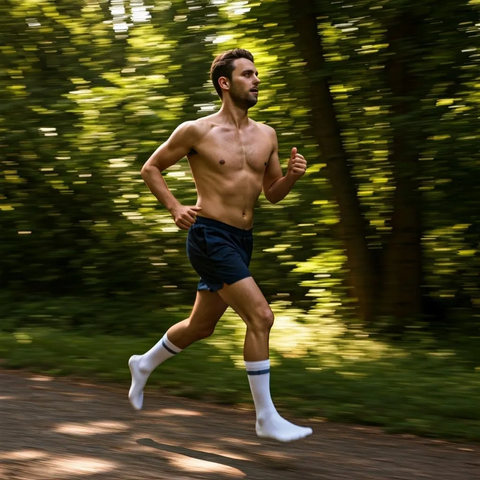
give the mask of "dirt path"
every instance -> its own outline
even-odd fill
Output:
[[[263,480],[277,479],[374,480],[399,479],[406,480],[419,479],[480,480],[480,447],[383,434],[376,429],[316,422],[304,422],[314,427],[314,435],[306,440],[288,444],[260,440],[254,435],[252,413],[172,397],[149,395],[146,400],[146,409],[140,413],[132,412],[123,389],[94,385],[62,379],[0,371],[0,480],[109,479],[114,480],[168,479],[179,480],[189,479],[216,480],[243,478]]]

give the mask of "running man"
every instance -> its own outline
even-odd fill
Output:
[[[270,438],[284,442],[300,439],[312,433],[312,429],[292,424],[278,414],[270,395],[269,333],[274,321],[274,316],[264,296],[251,275],[249,267],[253,244],[252,231],[254,206],[262,190],[270,202],[277,203],[289,193],[295,183],[305,172],[307,163],[303,156],[292,149],[287,171],[283,176],[278,155],[278,145],[275,129],[249,119],[248,110],[257,103],[260,83],[252,54],[244,49],[235,49],[217,56],[211,66],[211,77],[215,88],[222,101],[220,112],[197,120],[183,123],[173,132],[169,139],[156,150],[142,168],[142,177],[155,197],[169,210],[175,223],[180,229],[188,230],[187,251],[190,262],[200,277],[195,303],[189,317],[171,327],[160,341],[144,354],[132,356],[128,363],[133,378],[128,398],[135,409],[140,410],[143,404],[143,389],[151,372],[165,360],[179,353],[194,342],[212,335],[219,320],[229,305],[243,319],[247,327],[244,348],[244,359],[256,411],[256,432],[259,437]],[[197,202],[195,206],[183,205],[172,195],[161,173],[187,155],[197,188]]]

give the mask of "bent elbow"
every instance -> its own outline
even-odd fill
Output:
[[[278,203],[279,199],[278,199],[273,196],[269,194],[265,194],[265,198],[272,204],[274,204]]]
[[[149,166],[146,162],[142,168],[140,172],[141,175],[144,180],[150,176],[153,167],[150,164]]]

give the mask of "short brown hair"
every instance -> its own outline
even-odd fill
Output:
[[[220,98],[222,98],[222,91],[218,82],[219,78],[223,76],[229,78],[227,79],[232,80],[232,73],[234,69],[234,60],[241,58],[245,58],[253,62],[254,62],[254,57],[250,52],[244,49],[237,48],[232,50],[227,51],[217,56],[212,63],[210,73],[213,84]]]

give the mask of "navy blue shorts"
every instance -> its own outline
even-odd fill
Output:
[[[253,238],[252,229],[244,230],[213,219],[197,216],[196,221],[189,229],[187,239],[187,255],[193,267],[200,277],[197,290],[207,290],[214,292],[222,288],[224,284],[232,284],[240,280],[251,276],[249,268],[253,247]]]

